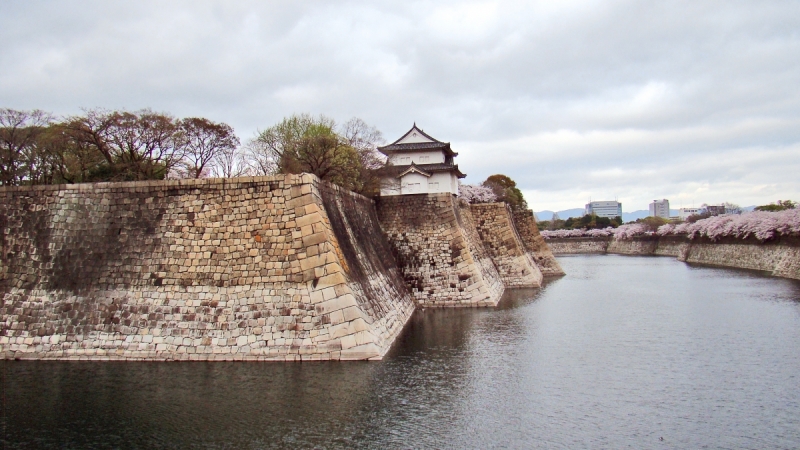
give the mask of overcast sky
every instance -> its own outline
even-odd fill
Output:
[[[81,112],[81,108],[138,109],[147,107],[181,117],[200,116],[232,125],[242,140],[294,113],[326,114],[342,122],[356,115],[381,130],[387,142],[399,138],[414,122],[437,139],[451,142],[467,183],[477,184],[493,173],[504,173],[516,180],[534,210],[581,207],[588,200],[620,199],[625,211],[644,209],[655,198],[669,198],[672,208],[728,201],[744,206],[786,199],[800,200],[800,1],[643,2],[620,1],[466,2],[336,2],[72,1],[0,1],[0,107],[46,110],[62,116]]]

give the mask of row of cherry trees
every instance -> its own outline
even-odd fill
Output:
[[[607,237],[612,236],[617,239],[624,240],[640,236],[656,235],[661,236],[685,236],[690,239],[707,238],[713,241],[726,237],[731,237],[741,239],[754,238],[760,241],[764,241],[785,236],[800,236],[800,209],[787,209],[773,212],[767,211],[755,211],[739,215],[735,214],[720,215],[700,220],[693,223],[688,222],[680,224],[665,224],[655,229],[645,223],[636,223],[626,224],[616,228],[610,228],[595,230],[563,230],[541,231],[542,235],[547,239],[585,237]]]

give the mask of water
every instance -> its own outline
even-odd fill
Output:
[[[390,355],[382,362],[308,363],[245,363],[3,362],[3,445],[8,448],[267,448],[271,447],[472,448],[800,448],[800,282],[769,277],[756,272],[689,266],[669,258],[602,255],[565,257],[559,260],[569,275],[538,289],[509,292],[498,309],[418,310]]]

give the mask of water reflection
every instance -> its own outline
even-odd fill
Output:
[[[800,448],[800,283],[757,273],[687,265],[668,258],[600,255],[559,258],[568,275],[537,289],[509,291],[496,309],[425,309],[417,312],[385,361],[364,363],[162,363],[2,362],[4,397],[2,420],[5,448],[151,448],[155,447],[264,448],[307,447],[436,448],[535,447]]]

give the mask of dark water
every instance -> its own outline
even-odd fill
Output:
[[[360,447],[383,448],[800,448],[800,283],[751,272],[688,266],[670,258],[605,256],[562,257],[560,261],[569,275],[536,290],[515,291],[495,310],[428,310],[417,312],[389,357],[378,363],[164,363],[2,362],[3,386],[2,431],[6,448],[171,448]]]

